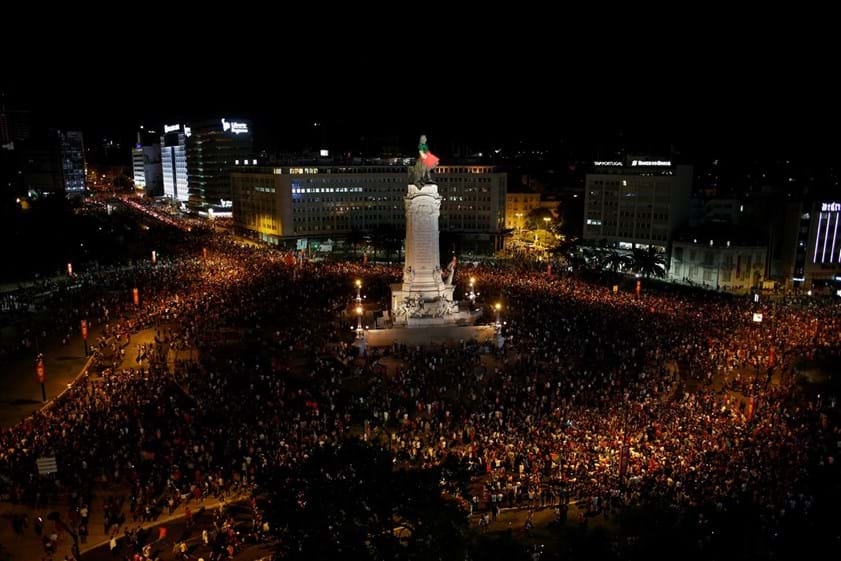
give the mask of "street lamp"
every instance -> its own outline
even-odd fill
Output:
[[[357,338],[361,339],[363,336],[362,320],[363,308],[360,304],[356,307],[356,311],[358,318],[356,330]]]
[[[496,313],[496,317],[495,330],[496,330],[498,334],[501,330],[500,312],[502,307],[501,303],[497,302],[494,306],[494,309]]]
[[[362,283],[361,279],[356,279],[355,284],[357,291],[356,299],[357,305],[361,305],[362,298],[361,297],[361,291]]]
[[[476,304],[475,303],[476,296],[475,287],[475,277],[471,276],[469,281],[470,291],[468,296],[472,305]]]

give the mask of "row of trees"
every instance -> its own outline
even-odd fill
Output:
[[[286,559],[308,561],[319,559],[379,559],[415,561],[481,559],[515,561],[528,559],[525,546],[514,544],[497,554],[479,555],[493,549],[482,537],[470,531],[466,506],[457,496],[467,496],[470,477],[466,466],[452,457],[442,465],[426,469],[406,469],[396,466],[392,456],[386,449],[352,438],[336,446],[317,449],[308,460],[298,466],[280,465],[261,482],[266,515],[278,539],[279,553]]]
[[[613,249],[577,249],[567,244],[562,244],[559,248],[559,253],[563,255],[577,268],[589,268],[617,274],[627,272],[632,272],[645,277],[665,277],[666,271],[666,263],[664,255],[652,247],[646,249],[636,248],[629,254]]]

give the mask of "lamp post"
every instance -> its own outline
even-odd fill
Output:
[[[497,302],[494,306],[495,314],[496,312],[495,331],[499,334],[501,331],[501,326],[502,326],[500,318],[500,312],[502,307],[501,303]]]
[[[543,219],[545,225],[545,229],[547,233],[548,236],[549,234],[549,224],[552,219],[548,216],[544,216]],[[548,244],[546,244],[543,249],[545,254],[547,252],[548,248]]]
[[[469,282],[470,291],[468,295],[471,305],[475,305],[476,294],[475,291],[475,277],[471,276]]]
[[[357,278],[354,283],[357,290],[355,302],[356,302],[355,311],[357,315],[357,321],[356,334],[358,339],[362,339],[364,335],[362,324],[362,317],[364,310],[362,303],[363,299],[361,294],[362,280]]]

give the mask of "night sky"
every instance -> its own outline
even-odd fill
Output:
[[[0,86],[16,106],[32,109],[49,126],[82,128],[88,136],[117,137],[128,143],[140,123],[149,127],[207,117],[250,118],[257,146],[292,150],[321,143],[338,147],[396,143],[410,154],[420,132],[428,133],[432,147],[464,142],[482,149],[526,142],[559,145],[586,158],[622,146],[632,149],[675,150],[687,157],[788,157],[840,161],[838,89],[826,72],[817,72],[815,61],[763,58],[751,52],[733,56],[719,49],[700,57],[663,56],[606,58],[606,54],[540,50],[540,57],[511,52],[509,59],[497,59],[480,50],[450,55],[438,50],[419,66],[410,53],[388,51],[389,60],[323,51],[305,54],[284,52],[284,59],[261,51],[259,56],[242,58],[233,52],[191,67],[188,76],[138,64],[136,76],[119,52],[59,81],[20,57],[13,68],[0,76]]]

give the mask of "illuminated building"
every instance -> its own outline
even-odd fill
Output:
[[[257,167],[241,161],[232,176],[235,226],[242,232],[274,244],[302,237],[321,238],[340,236],[353,231],[371,231],[380,226],[405,228],[404,198],[408,180],[405,166],[359,166]],[[442,196],[440,230],[458,234],[462,239],[479,246],[495,246],[504,227],[506,191],[506,174],[497,171],[491,166],[445,166],[436,167],[434,179]]]
[[[164,196],[180,203],[186,203],[189,197],[188,186],[188,172],[186,154],[186,142],[191,133],[189,126],[175,125],[164,125],[164,134],[160,137],[162,173]]]
[[[187,171],[189,190],[188,206],[201,214],[230,215],[232,202],[230,173],[236,162],[246,160],[256,163],[252,154],[252,137],[247,122],[222,118],[192,124],[186,147]]]
[[[630,159],[625,162],[605,161],[594,162],[594,171],[586,175],[584,224],[583,239],[596,241],[605,240],[612,246],[627,249],[652,245],[662,250],[666,249],[676,229],[688,220],[692,181],[692,166],[676,165],[669,161],[652,159]]]
[[[841,280],[841,199],[830,199],[826,198],[803,204],[800,217],[800,227],[798,235],[792,281],[796,284],[805,283],[810,286],[819,286]]]
[[[147,196],[153,197],[163,195],[164,191],[162,170],[160,137],[154,136],[154,131],[142,132],[137,134],[137,143],[132,150],[132,157],[134,185],[136,189],[142,189]]]
[[[526,228],[529,213],[540,207],[540,194],[528,192],[508,192],[506,196],[505,229],[511,229]]]
[[[83,194],[86,188],[85,177],[85,155],[83,137],[81,131],[57,131],[59,150],[59,155],[62,175],[63,187],[66,194]]]
[[[86,187],[86,166],[82,133],[78,131],[65,131],[51,130],[45,138],[41,138],[24,150],[23,167],[24,186],[26,190],[41,193],[64,193],[68,195],[77,195],[84,194]]]

